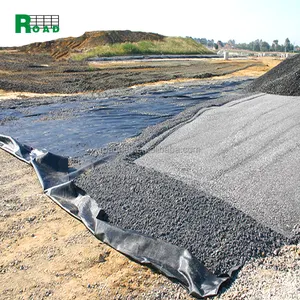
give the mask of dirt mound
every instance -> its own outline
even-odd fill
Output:
[[[285,95],[296,96],[300,96],[300,56],[299,54],[287,59],[274,68],[262,76],[257,79],[249,85],[248,90],[252,92],[263,92],[271,94]]]
[[[153,33],[139,32],[133,32],[128,30],[126,31],[101,31],[85,32],[82,36],[76,37],[71,37],[53,40],[45,42],[34,43],[20,47],[20,51],[25,51],[29,53],[47,53],[56,59],[66,57],[73,52],[80,52],[84,50],[90,49],[97,46],[110,44],[130,42],[149,41],[160,41],[164,39],[164,36],[157,34]]]

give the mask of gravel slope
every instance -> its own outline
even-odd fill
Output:
[[[262,76],[257,79],[249,85],[248,90],[252,92],[263,92],[273,94],[283,95],[300,96],[300,56],[299,54],[285,60],[277,66]]]
[[[183,162],[181,168],[177,169],[179,175],[184,169],[186,175],[191,169],[191,164],[187,164],[184,158],[191,158],[185,153],[180,152],[154,151],[147,154],[138,160],[139,165],[134,164],[119,157],[114,161],[90,171],[76,180],[77,184],[98,201],[101,206],[107,213],[111,223],[124,228],[134,230],[178,245],[187,248],[212,271],[218,273],[225,272],[235,265],[242,264],[254,257],[267,255],[286,243],[292,243],[293,241],[283,236],[284,230],[276,232],[252,218],[220,197],[211,197],[211,191],[203,190],[202,182],[196,182],[193,186],[162,173],[169,173],[170,169],[175,168],[178,163],[174,157],[178,157]],[[223,111],[227,105],[214,109],[223,113],[210,116],[211,120],[221,120],[217,128],[211,125],[206,127],[195,125],[195,132],[201,134],[199,128],[205,128],[204,133],[210,127],[217,135],[225,129],[232,120],[228,118],[228,123],[225,122],[228,117]],[[185,147],[196,148],[204,142],[199,139],[192,145],[188,144],[189,130],[185,131],[186,135],[180,135],[180,130],[193,125],[192,121],[169,136],[166,141],[172,136],[179,137]],[[270,112],[280,110],[276,101],[271,105],[273,100],[269,98]],[[210,166],[214,164],[219,165],[220,160],[208,158],[211,160],[203,160]],[[171,128],[176,118],[163,123],[165,128]],[[203,108],[218,104],[218,101],[202,104]],[[208,141],[214,140],[212,133],[208,131],[207,137]],[[247,206],[257,208],[257,203],[253,206],[253,201],[249,200]],[[233,102],[228,102],[227,107],[239,107]],[[192,157],[197,162],[198,153],[192,153]],[[280,114],[278,122],[280,124],[284,116]],[[245,101],[246,105],[252,107],[251,101]],[[197,177],[202,176],[192,171],[191,174]],[[253,112],[259,112],[258,107],[253,107]],[[290,223],[294,225],[295,219],[291,218]],[[287,207],[291,217],[291,206]],[[220,184],[220,190],[227,187]],[[294,112],[294,107],[286,110]],[[237,115],[236,120],[244,119]],[[289,143],[285,149],[288,154]],[[148,128],[148,137],[152,130]],[[268,207],[276,210],[269,203]],[[294,186],[298,180],[295,176]],[[138,139],[143,139],[143,133]],[[156,168],[160,173],[150,168]],[[247,155],[246,148],[242,149]],[[266,111],[261,115],[267,115]],[[183,179],[178,175],[177,179]],[[241,191],[243,195],[248,193]],[[276,220],[276,214],[272,215]],[[290,144],[295,140],[291,139]],[[245,127],[245,132],[249,133]],[[190,132],[192,137],[194,132]],[[236,140],[238,146],[239,139]],[[289,218],[284,218],[285,222]],[[156,135],[152,133],[152,137]]]
[[[252,97],[230,102],[221,107],[208,109],[191,122],[183,126],[170,135],[161,143],[149,153],[137,160],[138,164],[170,175],[206,192],[226,201],[251,216],[259,222],[288,237],[293,237],[297,232],[300,220],[300,191],[299,186],[300,174],[299,133],[300,97],[292,97],[269,95],[257,95]]]

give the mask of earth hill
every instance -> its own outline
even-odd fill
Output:
[[[24,51],[30,53],[45,53],[49,54],[56,59],[68,58],[73,56],[80,60],[94,55],[103,56],[127,55],[140,54],[212,54],[209,50],[202,45],[197,43],[189,38],[182,38],[168,37],[155,33],[127,31],[98,31],[86,32],[82,35],[78,37],[74,37],[62,38],[45,42],[38,42],[19,47],[18,50]]]

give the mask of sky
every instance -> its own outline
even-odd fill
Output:
[[[271,44],[274,39],[278,39],[280,44],[283,44],[287,36],[293,44],[300,45],[300,0],[210,0],[187,0],[183,1],[157,0],[146,1],[138,0],[88,0],[76,2],[57,0],[44,1],[30,0],[13,0],[4,2],[1,6],[0,35],[0,46],[18,46],[34,42],[40,42],[63,37],[80,36],[86,31],[103,30],[125,30],[153,32],[169,36],[188,36],[226,41],[233,38],[237,43],[248,42],[258,39],[263,39]],[[15,33],[15,14],[42,15],[60,15],[60,33]]]

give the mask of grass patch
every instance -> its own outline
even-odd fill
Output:
[[[70,59],[77,60],[81,60],[86,59],[92,57],[108,57],[115,56],[138,55],[145,55],[178,54],[211,54],[213,53],[202,45],[196,42],[192,38],[171,37],[167,37],[162,41],[142,41],[134,43],[129,42],[125,43],[108,44],[95,47],[83,53],[78,54],[72,54]]]

